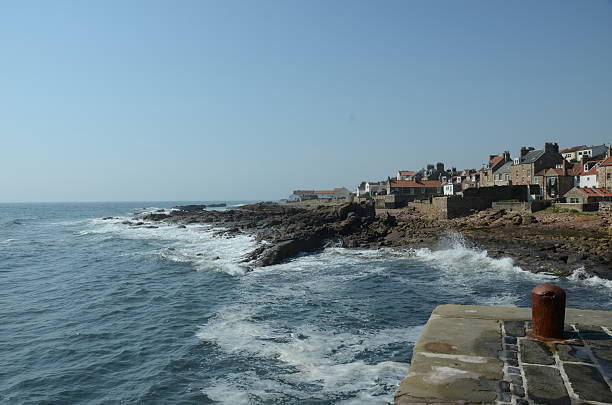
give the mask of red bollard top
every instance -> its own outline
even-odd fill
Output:
[[[552,284],[537,285],[531,292],[532,310],[532,329],[531,336],[539,340],[562,340],[564,337],[564,322],[565,314],[566,294],[564,290],[557,286]]]
[[[553,284],[542,284],[537,286],[533,289],[531,293],[535,295],[546,297],[550,297],[551,299],[557,297],[565,297],[566,294],[564,290],[557,286]]]

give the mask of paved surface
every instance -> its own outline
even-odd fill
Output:
[[[531,308],[442,305],[434,310],[413,351],[412,363],[408,375],[399,385],[394,401],[396,405],[419,404],[560,404],[612,404],[612,311],[603,311],[566,309],[565,341],[543,343],[529,337]]]

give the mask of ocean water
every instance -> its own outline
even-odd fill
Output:
[[[385,404],[392,400],[394,389],[408,371],[412,348],[432,310],[439,304],[528,305],[529,290],[541,282],[557,282],[568,292],[568,306],[612,310],[612,284],[605,280],[584,277],[584,269],[579,269],[568,279],[528,273],[515,266],[511,259],[490,259],[485,252],[468,246],[459,235],[447,235],[440,244],[427,250],[350,250],[334,247],[284,263],[247,272],[239,259],[257,245],[248,234],[233,238],[216,237],[211,226],[136,228],[120,223],[135,213],[171,207],[177,203],[141,203],[59,204],[0,204],[0,402],[8,404],[316,404]],[[119,217],[113,220],[101,220],[108,216]]]

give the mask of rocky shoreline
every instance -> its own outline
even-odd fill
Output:
[[[493,258],[510,257],[523,269],[533,272],[546,272],[566,276],[582,267],[586,276],[593,275],[612,280],[612,219],[609,212],[585,215],[545,211],[534,214],[507,213],[503,210],[488,210],[463,218],[448,220],[429,217],[413,209],[376,210],[372,204],[345,203],[341,205],[310,208],[274,203],[259,203],[224,211],[174,210],[169,213],[152,213],[135,219],[139,221],[165,222],[183,226],[196,223],[210,224],[222,228],[219,234],[226,235],[249,233],[265,243],[243,258],[250,268],[276,264],[305,252],[311,252],[332,244],[350,248],[408,248],[433,247],[450,233],[460,233],[467,241],[484,250]]]

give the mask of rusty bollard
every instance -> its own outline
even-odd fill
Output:
[[[531,292],[532,310],[532,336],[537,339],[544,340],[550,340],[563,339],[566,298],[565,291],[557,286],[552,284],[543,284],[535,287]]]

